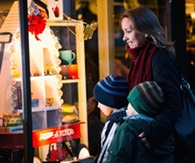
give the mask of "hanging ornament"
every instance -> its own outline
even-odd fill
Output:
[[[60,15],[59,3],[58,0],[55,0],[55,1],[54,5],[53,10],[55,17],[59,17]]]
[[[29,8],[28,9],[29,14],[28,17],[28,31],[35,35],[35,37],[37,40],[41,40],[38,37],[38,35],[42,33],[44,30],[46,26],[46,21],[40,9],[38,9],[37,5],[32,1]]]

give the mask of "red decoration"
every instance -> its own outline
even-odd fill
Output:
[[[28,31],[35,35],[35,37],[37,40],[41,40],[38,38],[38,35],[42,33],[44,30],[46,25],[46,21],[42,15],[40,14],[36,15],[32,14],[34,15],[29,15],[28,18],[28,23],[29,21],[28,27]]]
[[[59,17],[59,8],[60,7],[56,6],[53,12],[54,12],[55,17]]]
[[[33,131],[33,146],[34,148],[40,146],[41,146],[58,142],[62,142],[63,141],[79,139],[81,136],[80,128],[80,124],[83,124],[83,122],[77,122],[79,123],[66,124],[66,125],[50,128],[38,130]]]
[[[54,143],[66,141],[73,140],[81,138],[81,132],[80,125],[85,123],[83,122],[77,122],[79,123],[66,124],[62,126],[58,126],[50,128],[35,130],[32,132],[33,142],[33,147],[36,148],[43,145],[46,145]],[[23,149],[24,147],[24,136],[23,132],[0,132],[0,140],[2,140],[4,141],[0,141],[0,149]]]

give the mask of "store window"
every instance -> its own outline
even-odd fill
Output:
[[[87,121],[87,109],[85,67],[84,43],[83,30],[83,21],[77,21],[74,17],[70,20],[60,14],[62,10],[62,0],[52,0],[48,6],[53,6],[48,9],[52,16],[52,20],[44,20],[47,16],[46,12],[42,11],[42,6],[39,1],[28,1],[29,7],[28,14],[29,18],[28,23],[31,28],[28,28],[29,36],[30,83],[31,87],[31,102],[32,119],[33,137],[33,154],[39,157],[43,161],[61,161],[67,159],[79,159],[80,150],[84,148],[87,153],[86,145],[88,144]],[[0,113],[3,120],[1,124],[1,140],[6,140],[0,142],[0,162],[21,162],[24,158],[24,153],[23,130],[22,118],[24,114],[22,100],[23,93],[22,88],[22,73],[22,63],[23,59],[21,56],[21,40],[19,28],[19,18],[18,1],[12,1],[8,10],[5,14],[5,19],[2,20],[1,30],[13,33],[13,38],[9,46],[5,50],[5,54],[3,60],[3,70],[1,74],[0,82],[3,88],[0,101],[1,105]],[[68,68],[68,76],[65,72],[67,69],[61,69],[62,65]],[[7,23],[10,28],[4,28]],[[79,126],[83,125],[82,130]],[[62,87],[66,85],[67,89]],[[5,7],[4,4],[0,7]]]
[[[92,96],[93,87],[99,79],[98,47],[97,43],[98,37],[98,30],[95,30],[91,39],[85,41],[85,57],[86,66],[85,64],[86,76],[86,92],[87,106],[83,109],[87,109],[88,126],[89,144],[89,148],[92,155],[96,155],[98,150],[98,143],[97,145],[99,133],[103,124],[100,119],[100,113],[96,102]],[[124,11],[130,8],[135,6],[142,5],[147,7],[153,10],[158,17],[162,25],[166,31],[166,37],[169,38],[170,36],[169,2],[162,0],[113,0],[114,6],[113,5],[114,13],[114,29],[115,57],[116,61],[121,62],[125,68],[123,71],[119,66],[119,70],[114,73],[120,74],[126,77],[128,68],[131,60],[131,55],[126,53],[125,44],[122,40],[123,33],[120,28],[119,22],[120,16]],[[186,0],[186,20],[187,28],[186,32],[187,36],[187,49],[189,57],[189,64],[190,76],[194,79],[195,72],[194,68],[195,40],[194,36],[195,20],[194,14],[195,8],[195,2],[188,0]],[[68,13],[67,16],[71,16],[72,19],[82,20],[88,24],[90,24],[97,21],[98,14],[96,14],[97,6],[96,0],[76,0],[71,3],[75,4],[75,8],[71,12],[72,14]],[[75,42],[75,36],[76,28],[69,27],[61,28],[53,26],[53,30],[58,37],[70,35],[71,39],[68,39],[69,42]],[[0,1],[0,28],[5,20],[5,19],[14,0]],[[46,153],[51,154],[53,151],[53,157],[56,157],[56,147],[59,147],[61,150],[61,144],[57,144],[60,146],[55,146],[51,145],[46,148]],[[75,53],[76,49],[76,46],[68,46],[67,40],[65,40],[62,48],[66,49],[67,47],[72,49]],[[74,96],[63,97],[66,99],[73,98],[73,103],[78,102],[78,93]],[[53,115],[57,116],[55,110],[53,113],[52,111],[48,113],[48,119],[50,119]],[[58,3],[54,3],[55,9],[55,15],[53,16],[58,16],[57,11],[58,11],[57,7]],[[35,119],[40,117],[40,113],[35,113],[34,115]],[[48,105],[51,105],[52,98],[48,98]],[[40,123],[35,123],[36,129],[40,127]],[[3,114],[4,110],[0,109],[0,116]],[[53,121],[48,121],[48,125],[52,125]],[[47,49],[44,49],[46,55],[48,54]],[[37,102],[35,98],[34,104],[35,106]],[[76,82],[72,84],[75,89],[75,84]],[[38,85],[35,80],[34,85]],[[47,73],[50,73],[48,68]],[[47,92],[51,91],[48,88]],[[74,59],[73,63],[76,63]],[[59,123],[56,120],[55,123]],[[63,40],[63,37],[60,39]],[[69,90],[66,92],[70,92]]]

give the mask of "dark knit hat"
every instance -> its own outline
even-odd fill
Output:
[[[95,100],[107,106],[114,108],[119,109],[123,107],[127,107],[128,103],[127,99],[128,93],[128,85],[124,78],[121,76],[110,75],[104,78],[96,84],[93,90],[93,93]]]
[[[151,117],[155,116],[159,111],[159,109],[164,100],[164,95],[162,90],[155,81],[146,81],[148,82],[144,82],[137,85],[131,90],[127,98],[128,100],[134,108],[139,114],[143,114]]]

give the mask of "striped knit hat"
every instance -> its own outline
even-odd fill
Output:
[[[114,108],[119,109],[123,107],[127,107],[128,103],[127,99],[128,93],[128,85],[126,81],[122,78],[124,77],[111,75],[104,78],[96,84],[93,90],[93,94],[96,101],[101,103],[107,106]]]
[[[146,81],[148,82],[144,82],[137,85],[131,90],[127,98],[128,100],[134,108],[139,114],[143,114],[151,117],[155,116],[159,111],[159,109],[164,100],[164,95],[162,90],[158,85],[156,82],[152,81]]]

